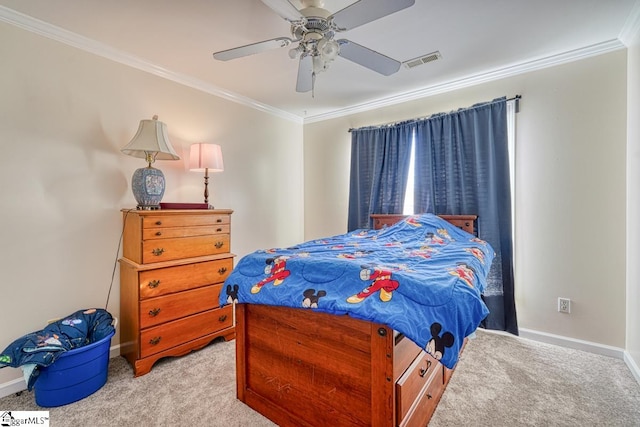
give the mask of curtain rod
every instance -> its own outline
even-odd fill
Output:
[[[421,120],[430,118],[430,115],[425,117],[419,117],[415,118],[392,122],[386,124],[369,126],[362,126],[365,128],[375,128],[379,127],[380,128],[384,127],[391,126],[401,123]],[[523,97],[518,94],[511,98],[506,99],[506,101],[516,101],[515,112],[518,113],[519,111],[519,100]],[[359,128],[349,128],[348,131],[349,133]],[[467,108],[473,108],[472,106]],[[491,103],[492,101],[486,102]],[[434,113],[437,114],[439,113]]]

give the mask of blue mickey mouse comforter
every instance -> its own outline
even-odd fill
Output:
[[[236,302],[283,306],[340,314],[384,324],[405,335],[449,368],[453,368],[457,360],[464,338],[471,334],[489,313],[481,297],[495,252],[488,243],[431,214],[410,216],[390,227],[379,230],[360,230],[337,236],[306,242],[293,247],[259,250],[242,258],[225,282],[226,292],[221,292],[220,305]]]

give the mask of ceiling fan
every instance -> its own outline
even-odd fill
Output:
[[[329,64],[338,56],[342,57],[386,76],[393,74],[399,70],[401,63],[389,57],[346,39],[334,39],[335,33],[349,30],[414,5],[415,0],[360,0],[333,14],[324,8],[324,0],[300,0],[303,7],[300,11],[287,0],[261,0],[271,9],[291,24],[291,37],[280,37],[213,53],[215,59],[225,61],[289,46],[293,43],[299,43],[288,51],[292,59],[299,58],[299,63],[296,87],[297,92],[313,91],[316,74],[327,69]]]

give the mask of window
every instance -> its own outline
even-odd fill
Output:
[[[510,174],[510,186],[512,195],[511,200],[511,206],[512,218],[514,218],[515,199],[514,195],[515,183],[515,175],[514,171],[515,167],[515,115],[517,107],[517,99],[507,101],[507,127]],[[403,208],[403,215],[410,215],[414,214],[414,199],[413,195],[414,189],[414,172],[415,164],[414,160],[415,152],[415,132],[413,141],[412,139],[411,157],[405,194]],[[512,228],[516,222],[512,220]]]

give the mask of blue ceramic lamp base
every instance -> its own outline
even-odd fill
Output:
[[[144,168],[137,169],[134,173],[132,179],[132,190],[135,198],[138,204],[136,209],[143,210],[151,210],[160,209],[160,203],[164,194],[165,186],[165,179],[163,173],[158,169],[149,166]]]

